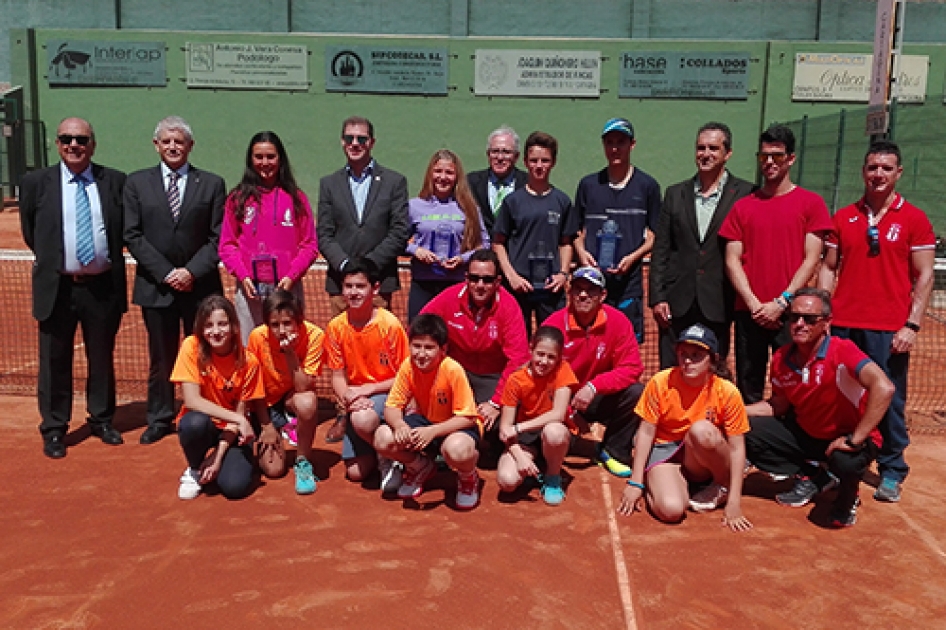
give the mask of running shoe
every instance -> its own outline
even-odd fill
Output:
[[[380,475],[380,488],[383,493],[392,493],[398,491],[402,483],[403,471],[404,467],[402,463],[384,457],[378,456],[378,467]]]
[[[479,503],[479,485],[480,479],[475,469],[468,474],[458,473],[458,485],[456,499],[456,505],[458,509],[465,510],[473,509]]]
[[[434,463],[427,457],[423,455],[418,455],[416,460],[410,464],[405,466],[402,476],[402,481],[398,491],[398,497],[402,499],[416,498],[422,494],[424,482],[431,476],[435,469]]]
[[[611,474],[620,478],[629,478],[632,473],[632,469],[627,465],[613,458],[602,448],[598,450],[595,460],[598,464],[606,469]]]
[[[190,500],[196,498],[202,492],[202,487],[199,482],[200,474],[197,469],[187,468],[182,475],[180,479],[180,484],[178,492],[179,498],[183,500]]]
[[[829,520],[831,526],[837,528],[845,528],[853,526],[856,522],[857,510],[860,504],[860,499],[857,497],[851,509],[846,509],[833,506]]]
[[[714,510],[726,503],[728,496],[728,488],[714,482],[697,492],[689,499],[689,506],[691,510],[698,513],[709,512]]]
[[[895,503],[900,501],[901,497],[901,484],[895,480],[890,478],[883,478],[881,483],[877,488],[873,496],[874,499],[881,502],[886,502]]]
[[[558,506],[564,501],[566,496],[562,484],[562,479],[560,475],[550,475],[544,477],[540,492],[542,499],[547,505],[554,506]]]
[[[317,488],[317,478],[310,463],[305,457],[298,456],[293,469],[295,478],[295,490],[298,495],[306,495],[314,493]]]

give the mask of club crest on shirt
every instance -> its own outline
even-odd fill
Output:
[[[891,242],[895,242],[898,240],[901,230],[901,225],[897,223],[893,223],[890,227],[887,232],[886,239]]]
[[[495,341],[499,336],[498,326],[495,321],[491,321],[488,326],[487,334],[490,340]]]
[[[390,364],[388,353],[385,351],[381,351],[379,354],[379,364],[386,367]]]
[[[252,223],[256,215],[256,210],[255,206],[246,206],[244,212],[245,213],[244,218],[244,223],[248,225],[248,224]]]
[[[282,227],[294,227],[292,210],[293,209],[289,208],[284,211],[282,222]]]
[[[438,389],[436,392],[436,399],[438,404],[444,406],[448,404],[448,398],[447,394],[445,390]]]
[[[596,359],[600,360],[605,354],[606,350],[606,345],[602,342],[597,346],[596,353]]]
[[[707,407],[705,414],[705,420],[711,423],[715,424],[717,415],[716,408],[714,407]]]
[[[554,211],[548,211],[548,225],[558,225],[560,221],[561,213]]]

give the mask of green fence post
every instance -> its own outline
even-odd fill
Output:
[[[839,113],[839,119],[835,160],[834,181],[831,210],[832,214],[836,212],[838,208],[842,167],[843,146],[844,142],[845,128],[846,110],[842,109]]]

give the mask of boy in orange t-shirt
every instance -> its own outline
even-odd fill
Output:
[[[398,496],[405,499],[418,497],[423,492],[423,484],[435,470],[433,458],[440,454],[451,468],[458,472],[457,509],[473,509],[479,501],[479,479],[476,470],[482,428],[471,387],[461,365],[446,355],[447,325],[439,315],[419,314],[409,328],[410,359],[401,365],[385,406],[386,425],[379,428],[375,435],[375,448],[384,456],[403,463],[405,468]],[[405,416],[405,409],[412,400],[417,410]]]
[[[262,304],[264,324],[257,327],[250,333],[247,348],[259,361],[266,394],[266,403],[272,424],[279,430],[287,424],[287,411],[297,417],[297,457],[294,465],[295,489],[298,494],[310,494],[315,492],[318,483],[312,465],[312,443],[316,428],[318,401],[315,389],[317,377],[321,370],[324,333],[319,327],[305,320],[301,304],[294,294],[282,289],[275,289]]]
[[[543,456],[546,465],[540,496],[549,505],[559,505],[565,498],[561,475],[561,467],[571,442],[571,433],[577,431],[567,416],[569,402],[579,384],[570,366],[562,360],[564,336],[559,329],[549,326],[540,326],[532,337],[530,363],[511,374],[503,390],[499,437],[507,447],[497,464],[497,481],[502,491],[512,492],[529,476],[540,477],[536,457]]]
[[[389,310],[373,305],[380,286],[376,271],[370,263],[356,259],[348,262],[342,273],[342,294],[348,306],[346,311],[332,319],[326,328],[325,345],[325,362],[331,372],[333,390],[349,417],[345,430],[342,454],[349,481],[363,482],[377,466],[381,470],[381,492],[396,491],[400,484],[401,469],[384,458],[379,459],[372,445],[384,414],[384,406],[398,368],[408,355],[408,339],[400,322]]]

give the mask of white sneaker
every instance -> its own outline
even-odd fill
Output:
[[[423,455],[418,455],[417,459],[410,465],[405,466],[403,473],[402,482],[398,490],[398,497],[402,499],[416,498],[422,494],[424,482],[430,477],[435,470],[435,465],[429,458]]]
[[[187,468],[182,475],[180,479],[180,484],[178,493],[179,498],[183,500],[190,500],[196,498],[201,493],[202,488],[199,482],[200,475],[198,470],[191,468]]]
[[[398,491],[402,483],[403,464],[384,457],[378,456],[378,467],[380,475],[380,488],[383,493],[392,493]]]
[[[714,482],[696,493],[689,499],[689,506],[692,511],[700,513],[712,511],[725,504],[728,496],[728,489]]]
[[[467,476],[458,473],[458,486],[456,498],[456,505],[458,509],[468,510],[476,507],[479,501],[479,485],[480,479],[475,469]]]

